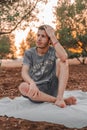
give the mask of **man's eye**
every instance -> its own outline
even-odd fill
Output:
[[[38,33],[37,37],[41,36],[39,35]]]
[[[43,34],[42,37],[45,37]]]

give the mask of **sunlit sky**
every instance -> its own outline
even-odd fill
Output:
[[[42,4],[39,5],[40,12],[37,16],[39,19],[38,23],[34,22],[34,20],[31,24],[31,27],[33,27],[33,25],[35,25],[37,27],[43,24],[47,24],[53,26],[51,27],[55,28],[55,24],[54,25],[53,20],[55,22],[55,17],[53,13],[54,8],[57,4],[58,0],[48,0],[48,3],[46,5]],[[29,26],[25,31],[21,30],[16,30],[15,33],[16,37],[15,35],[15,44],[17,48],[17,54],[21,53],[19,51],[20,44],[23,39],[26,39],[27,33],[29,32],[30,28]],[[36,32],[37,30],[38,29],[34,27],[35,28],[31,28],[34,29],[32,30]],[[74,0],[71,0],[71,2],[72,4]]]
[[[54,29],[55,27],[54,21],[56,24],[56,21],[55,16],[53,12],[54,12],[54,7],[58,5],[57,4],[58,0],[48,0],[47,4],[46,5],[44,4],[39,3],[38,7],[40,12],[39,12],[37,16],[39,20],[40,21],[36,22],[32,21],[30,24],[32,29],[33,28],[34,31],[37,32],[37,28],[34,27],[36,26],[37,27],[43,24],[47,24],[52,26]],[[72,4],[74,0],[68,0],[71,1]]]
[[[45,5],[40,4],[39,7],[41,11],[40,12],[37,17],[39,18],[39,22],[37,23],[33,22],[32,21],[31,26],[35,25],[36,27],[41,25],[42,24],[48,24],[55,28],[55,23],[54,25],[52,21],[54,20],[53,9],[53,7],[57,5],[57,1],[59,0],[48,0],[48,3]],[[24,31],[22,30],[16,30],[15,33],[15,44],[17,48],[18,52],[17,50],[17,55],[19,53],[19,49],[18,49],[20,46],[19,42],[20,44],[22,40],[26,38],[28,31],[29,33],[30,27],[26,27],[28,28]],[[33,31],[35,31],[36,33],[37,29],[37,28],[34,27],[33,29],[32,27]]]
[[[39,23],[38,22],[39,26],[41,24],[48,24],[52,26],[54,29],[55,27],[55,23],[54,25],[53,20],[55,22],[56,21],[55,17],[53,13],[55,5],[56,7],[57,5],[58,0],[48,0],[48,3],[47,4],[43,6],[44,5],[40,5],[41,10],[39,14],[38,13]],[[75,2],[73,1],[75,0],[68,0],[72,2],[71,3]]]
[[[54,27],[55,27],[55,24],[52,22],[56,20],[55,19],[54,17],[53,10],[55,5],[56,7],[57,3],[58,0],[48,0],[48,3],[44,6],[42,10],[39,14],[38,16],[40,21],[39,22],[40,24],[44,23],[42,24],[48,24]]]

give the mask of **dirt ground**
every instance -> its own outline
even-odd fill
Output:
[[[72,129],[66,127],[62,125],[55,124],[44,122],[36,122],[20,119],[12,118],[14,117],[9,118],[5,116],[3,118],[1,115],[0,120],[0,130],[77,130],[76,128],[72,128]],[[11,98],[13,98],[17,96],[20,96],[20,94],[18,90],[18,85],[24,80],[21,77],[21,67],[12,68],[10,67],[3,67],[1,68],[0,69],[0,98],[7,97],[7,96]],[[85,91],[87,91],[87,65],[70,65],[70,72],[69,79],[67,87],[67,90],[74,90],[78,89],[79,91],[79,89]],[[87,130],[87,127],[83,128],[79,130]]]

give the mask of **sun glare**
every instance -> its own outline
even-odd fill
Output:
[[[75,0],[71,0],[71,4],[73,4]]]
[[[54,6],[56,6],[58,1],[59,0],[48,0],[48,2],[44,7],[41,5],[39,6],[43,8],[40,9],[42,10],[38,15],[40,25],[41,24],[46,24],[50,25],[55,28],[55,24],[52,22],[56,20],[55,19],[53,12]]]
[[[31,25],[33,31],[36,33],[37,29],[37,27],[41,25],[42,24],[46,24],[51,25],[55,30],[55,25],[56,27],[55,23],[54,25],[55,19],[53,12],[54,8],[57,4],[58,0],[48,0],[48,3],[45,5],[39,4],[39,7],[37,8],[40,8],[40,12],[37,16],[39,20],[39,22],[37,23],[33,21],[29,24]],[[22,40],[25,40],[28,33],[30,29],[29,26],[25,31],[21,30],[17,30],[14,32],[15,36],[15,45],[17,49],[16,54],[18,57],[20,53],[20,48],[19,50],[20,46],[20,42],[21,44]],[[70,0],[72,4],[74,1],[74,0]]]
[[[21,30],[17,30],[14,32],[15,36],[15,45],[17,50],[16,53],[17,57],[19,57],[20,53],[20,48],[19,50],[20,46],[21,43],[23,39],[24,40],[25,40],[29,31],[29,29],[28,27],[25,31]]]

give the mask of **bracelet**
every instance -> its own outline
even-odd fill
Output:
[[[53,46],[55,46],[58,42],[57,40],[54,44],[53,42]]]

